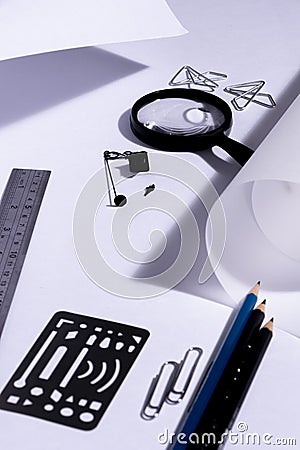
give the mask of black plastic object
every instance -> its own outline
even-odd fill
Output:
[[[0,398],[0,408],[6,410],[24,414],[83,430],[90,430],[95,428],[105,412],[143,347],[149,335],[147,330],[133,326],[67,312],[58,312],[53,317],[26,356],[2,392]]]
[[[232,124],[232,112],[228,104],[222,99],[212,94],[194,89],[175,88],[161,90],[149,93],[137,100],[131,110],[130,125],[135,136],[145,143],[161,150],[188,152],[203,150],[216,146],[221,147],[241,165],[244,165],[253,154],[253,150],[246,146],[228,137]],[[157,120],[157,108],[161,108],[164,99],[169,101],[166,113],[160,111],[160,116]],[[174,119],[185,123],[183,127],[177,123],[173,123]],[[146,116],[149,112],[149,119],[143,120],[140,116]],[[198,125],[197,112],[201,118]],[[147,108],[146,113],[142,112]]]

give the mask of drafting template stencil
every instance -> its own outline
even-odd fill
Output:
[[[123,324],[76,314],[68,312],[58,312],[52,318],[30,350],[4,389],[0,397],[0,408],[40,418],[65,425],[84,430],[91,430],[97,425],[126,376],[149,336],[147,330]]]

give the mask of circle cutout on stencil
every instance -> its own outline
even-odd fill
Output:
[[[60,414],[65,417],[71,417],[74,413],[73,409],[68,407],[65,407],[60,410]]]
[[[92,413],[88,412],[85,412],[81,413],[79,417],[81,418],[79,419],[86,423],[92,422],[94,419],[94,415]]]

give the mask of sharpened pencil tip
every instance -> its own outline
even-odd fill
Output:
[[[258,281],[257,284],[260,285],[261,283],[261,281]]]
[[[250,294],[254,294],[254,295],[258,296],[259,289],[260,287],[260,282],[258,282],[253,288],[250,292]]]
[[[262,304],[266,305],[266,300],[265,298],[262,302]]]
[[[274,318],[272,318],[265,324],[264,328],[265,328],[272,332],[273,330],[273,326]]]
[[[259,304],[259,305],[254,309],[259,310],[264,314],[266,309],[266,300],[265,300]]]

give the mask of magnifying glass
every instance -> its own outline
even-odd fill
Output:
[[[228,137],[232,124],[232,113],[228,104],[220,98],[212,94],[194,89],[174,88],[161,90],[149,93],[137,100],[131,110],[130,125],[135,136],[148,145],[164,150],[173,151],[193,151],[204,150],[216,146],[221,147],[241,165],[244,165],[253,154],[253,150],[246,146]]]

